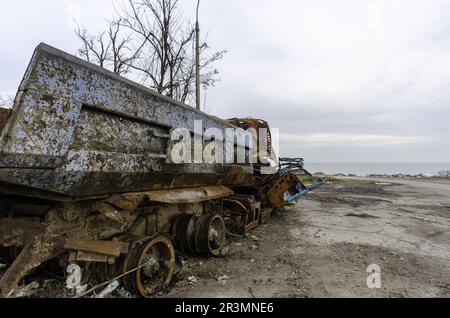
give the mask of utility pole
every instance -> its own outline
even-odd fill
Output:
[[[197,4],[196,19],[196,72],[196,106],[197,110],[201,111],[201,104],[200,83],[200,33],[199,16],[199,12],[200,0],[198,0]]]

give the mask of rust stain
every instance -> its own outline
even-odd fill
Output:
[[[86,240],[76,240],[74,241],[70,241],[66,243],[64,247],[69,250],[73,250],[87,252],[96,253],[111,256],[117,257],[124,253],[127,253],[128,249],[128,244],[117,241],[100,241],[90,240],[92,241]]]

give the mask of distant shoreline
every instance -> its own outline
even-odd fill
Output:
[[[346,174],[342,173],[332,174],[326,174],[318,172],[312,174],[316,177],[321,178],[329,177],[338,178],[342,177],[343,178],[349,177],[352,178],[383,178],[390,179],[394,178],[401,179],[423,179],[450,180],[450,170],[447,175],[441,175],[443,176],[435,175],[429,175],[419,174],[415,175],[405,174],[372,174],[366,175]]]
[[[305,168],[312,173],[320,173],[332,176],[336,175],[365,176],[377,176],[381,177],[385,176],[406,177],[420,178],[421,177],[446,176],[441,174],[450,170],[450,163],[311,163],[306,160]],[[448,171],[447,175],[450,175]]]

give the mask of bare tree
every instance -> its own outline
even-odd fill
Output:
[[[438,177],[446,178],[450,177],[450,170],[443,170],[438,172]]]
[[[195,46],[193,42],[190,53],[187,55],[180,70],[179,76],[177,79],[175,94],[174,95],[176,99],[192,104],[195,104],[195,80],[196,82],[195,73]],[[200,78],[201,84],[206,91],[210,87],[215,86],[216,82],[219,81],[219,71],[214,67],[214,63],[222,59],[226,52],[227,51],[222,51],[216,52],[209,56],[205,55],[209,48],[205,40],[200,48],[201,55],[200,64],[201,75]]]
[[[11,108],[13,106],[14,98],[13,96],[9,95],[4,95],[6,96],[0,95],[0,107],[5,108]]]
[[[185,103],[193,103],[195,96],[195,26],[183,19],[180,12],[179,0],[127,0],[126,2],[116,3],[116,12],[118,17],[109,27],[109,31],[95,36],[89,35],[85,29],[78,29],[77,34],[83,45],[78,54],[89,61],[104,67],[110,67],[118,74],[125,74],[132,71],[144,84],[160,93]],[[219,71],[213,67],[214,63],[222,58],[227,51],[222,51],[207,55],[209,48],[205,40],[201,46],[202,57],[201,64],[201,81],[204,88],[212,86],[218,81]],[[123,29],[130,35],[122,36]]]
[[[122,33],[120,20],[109,22],[109,26],[107,31],[94,35],[89,34],[86,28],[82,28],[80,27],[75,31],[77,36],[82,43],[81,47],[78,51],[78,55],[90,62],[109,69],[119,75],[124,75],[128,73],[133,62],[139,56],[140,50],[136,51],[132,50],[131,35],[125,35]]]

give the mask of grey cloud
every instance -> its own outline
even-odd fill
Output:
[[[208,39],[213,49],[230,51],[219,65],[222,81],[213,89],[207,91],[207,107],[213,114],[224,118],[253,116],[265,119],[287,136],[292,136],[291,142],[282,142],[282,155],[303,155],[310,161],[450,161],[450,129],[448,112],[450,100],[450,2],[443,0],[342,0],[286,0],[282,1],[260,0],[210,0],[202,2],[201,21],[203,35],[209,33]],[[38,42],[45,41],[74,54],[78,45],[72,31],[67,27],[68,5],[80,5],[82,23],[95,31],[104,27],[104,19],[114,14],[109,0],[79,1],[30,0],[3,4],[0,43],[9,43],[0,47],[0,94],[11,94],[16,89],[34,47]],[[195,1],[181,1],[188,18],[193,19]],[[310,136],[315,143],[305,142],[304,136]],[[340,146],[329,147],[331,141]]]

